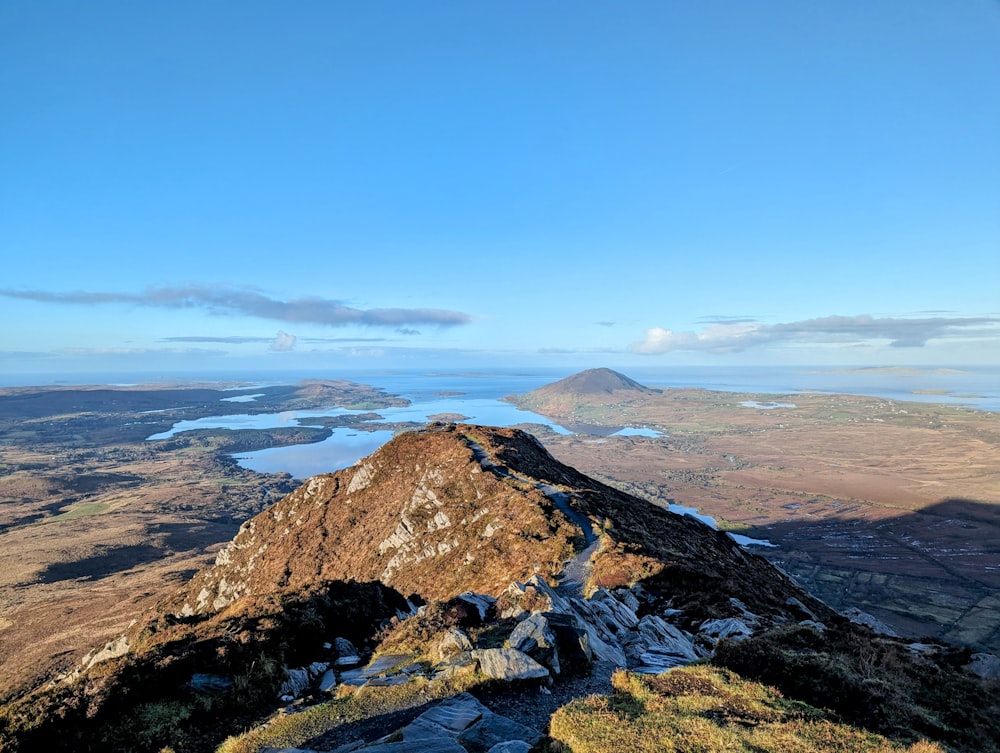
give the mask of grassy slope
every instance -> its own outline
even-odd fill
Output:
[[[802,703],[785,699],[771,688],[743,680],[733,673],[706,665],[676,669],[659,676],[642,676],[619,670],[612,679],[614,690],[611,696],[593,696],[575,701],[560,709],[552,718],[550,752],[611,753],[626,750],[636,753],[663,753],[705,751],[725,751],[755,753],[894,753],[905,750],[911,753],[941,753],[942,749],[934,743],[919,742],[907,747],[894,743],[884,737],[831,720],[824,712]]]

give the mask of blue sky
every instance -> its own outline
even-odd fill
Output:
[[[704,2],[427,2],[159,3],[8,0],[0,5],[0,318],[0,372],[268,369],[453,368],[531,365],[560,366],[1000,364],[1000,4],[987,0],[708,0]]]

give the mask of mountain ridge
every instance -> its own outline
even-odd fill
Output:
[[[400,435],[352,468],[315,477],[249,521],[208,566],[105,649],[90,656],[77,675],[4,709],[0,717],[0,751],[132,751],[170,746],[177,753],[200,753],[274,709],[278,694],[294,706],[261,729],[223,745],[227,753],[297,745],[332,750],[345,741],[335,733],[350,719],[374,720],[363,729],[374,732],[383,713],[405,725],[400,736],[428,733],[417,716],[443,698],[486,717],[462,692],[494,693],[503,705],[512,688],[563,687],[564,679],[617,667],[659,678],[666,669],[713,658],[821,705],[828,699],[839,712],[877,729],[903,726],[909,736],[922,724],[947,737],[951,722],[930,722],[923,706],[910,713],[911,697],[885,699],[886,688],[870,679],[903,666],[910,684],[929,680],[948,691],[932,698],[934,713],[951,698],[988,692],[956,668],[968,661],[968,652],[920,648],[861,629],[808,595],[772,565],[719,531],[593,480],[552,457],[536,439],[523,431],[465,424],[435,424]],[[546,722],[531,727],[491,717],[490,740],[543,740]],[[690,682],[715,694],[759,693],[726,673]],[[988,711],[970,721],[963,741],[993,734]],[[822,680],[822,693],[802,685],[801,673]],[[624,675],[615,682],[648,695]],[[566,573],[578,564],[582,571],[575,584]],[[327,702],[297,712],[310,698]],[[792,704],[788,725],[804,712]],[[474,724],[469,735],[488,734]]]
[[[728,584],[729,594],[777,613],[788,598],[811,599],[763,559],[747,552],[724,534],[604,485],[555,460],[533,436],[516,429],[498,429],[465,424],[436,424],[427,429],[403,433],[350,469],[317,476],[244,525],[233,541],[218,554],[215,564],[201,571],[170,602],[169,611],[182,618],[215,612],[241,599],[328,580],[376,581],[424,600],[445,599],[466,591],[498,594],[511,583],[536,575],[555,583],[569,560],[586,545],[585,519],[601,530],[602,545],[590,559],[590,588],[626,586],[643,579],[667,580],[691,601],[703,602],[698,616],[717,616],[688,583],[697,578]],[[568,500],[562,510],[550,495],[557,489]]]

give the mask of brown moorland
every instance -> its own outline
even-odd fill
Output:
[[[292,385],[222,389],[218,386],[24,387],[0,390],[0,700],[41,679],[72,669],[86,651],[116,636],[166,589],[175,588],[210,559],[218,547],[234,535],[240,523],[296,486],[287,474],[259,474],[240,467],[230,454],[269,447],[321,440],[330,429],[295,426],[265,430],[198,430],[151,442],[145,438],[168,430],[175,422],[224,413],[260,413],[339,406],[367,409],[407,403],[375,389],[339,380],[315,380]],[[322,422],[329,427],[348,419],[333,415]],[[222,400],[252,396],[254,400],[236,404]]]
[[[998,414],[933,404],[844,395],[816,394],[769,395],[726,393],[695,389],[638,390],[610,369],[598,369],[585,381],[572,378],[507,400],[570,425],[597,426],[604,435],[624,426],[647,427],[662,432],[659,437],[562,435],[540,427],[532,428],[556,457],[590,475],[662,505],[673,501],[715,517],[722,527],[775,543],[777,547],[757,549],[834,608],[857,607],[876,615],[905,634],[934,636],[993,651],[1000,649],[1000,419]]]

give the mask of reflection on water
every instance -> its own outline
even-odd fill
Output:
[[[224,398],[221,398],[220,401],[225,402],[241,403],[250,402],[254,402],[257,398],[265,396],[266,393],[257,393],[253,394],[250,394]]]
[[[348,411],[342,408],[331,408],[315,411],[294,410],[276,413],[248,414],[238,414],[206,417],[192,420],[183,420],[175,423],[168,431],[148,436],[147,440],[167,439],[178,433],[191,430],[220,428],[225,429],[270,429],[302,426],[306,427],[319,425],[309,423],[308,419],[329,416],[337,416],[362,411]]]
[[[650,428],[593,426],[581,424],[556,423],[543,415],[521,409],[500,399],[514,386],[502,380],[481,379],[471,388],[467,378],[464,385],[450,381],[445,384],[432,377],[417,378],[411,377],[404,390],[386,390],[395,394],[404,394],[412,401],[409,406],[380,408],[377,412],[383,422],[424,424],[433,420],[431,416],[446,414],[461,414],[466,422],[501,427],[523,424],[539,424],[561,435],[580,434],[600,437],[619,436],[660,437],[661,433]],[[331,436],[318,443],[280,447],[239,454],[238,459],[241,466],[261,473],[287,472],[299,479],[350,466],[392,438],[394,432],[377,428],[381,421],[364,422],[373,431],[358,431],[357,427],[334,429]],[[358,414],[371,411],[354,411],[336,407],[316,410],[299,410],[276,413],[222,415],[176,422],[169,431],[149,436],[149,440],[167,439],[180,432],[199,429],[268,429],[318,426],[317,418]],[[245,402],[256,395],[248,395],[225,399],[229,402]],[[451,389],[465,385],[465,390]]]
[[[779,408],[797,408],[796,404],[784,402],[761,402],[749,400],[740,402],[740,406],[753,408],[761,410],[769,410]]]
[[[662,432],[647,428],[623,427],[614,432],[611,436],[639,436],[655,438],[662,436]]]
[[[332,436],[325,440],[317,443],[272,448],[234,455],[241,466],[262,473],[273,473],[288,472],[296,479],[304,479],[317,474],[332,472],[352,465],[360,459],[372,453],[392,438],[395,432],[388,430],[360,432],[352,428],[334,429]]]
[[[445,413],[458,413],[468,417],[468,422],[478,424],[502,427],[525,423],[531,423],[545,425],[557,433],[567,435],[573,433],[566,428],[539,414],[517,408],[512,404],[503,402],[497,399],[462,396],[436,396],[431,399],[415,401],[409,406],[380,409],[378,411],[387,421],[398,422],[410,421],[420,423],[429,422],[430,416]]]
[[[718,531],[718,526],[714,517],[699,513],[696,508],[671,503],[668,507],[669,511],[681,515],[686,515],[694,518],[714,529]],[[768,547],[776,547],[776,545],[767,540],[761,539],[755,539],[741,534],[731,533],[727,534],[737,543],[744,546],[754,545]]]
[[[330,437],[318,443],[272,448],[238,455],[240,466],[259,472],[287,472],[298,479],[347,467],[379,448],[394,435],[389,430],[359,431],[355,428],[335,429]],[[521,410],[510,404],[491,399],[448,396],[424,401],[404,407],[391,407],[378,410],[384,421],[396,423],[411,422],[421,424],[429,422],[430,416],[445,413],[462,413],[472,423],[496,426],[507,426],[526,423],[543,424],[559,434],[572,434],[567,429],[538,414]],[[171,431],[150,438],[164,438],[177,431],[212,426],[229,426],[222,419],[237,419],[242,429],[253,423],[256,429],[287,425],[293,420],[300,425],[308,425],[309,418],[326,415],[342,415],[362,412],[333,409],[325,411],[303,411],[286,413],[282,423],[274,424],[275,416],[233,416],[178,423]],[[371,426],[377,426],[380,422],[372,421]]]

